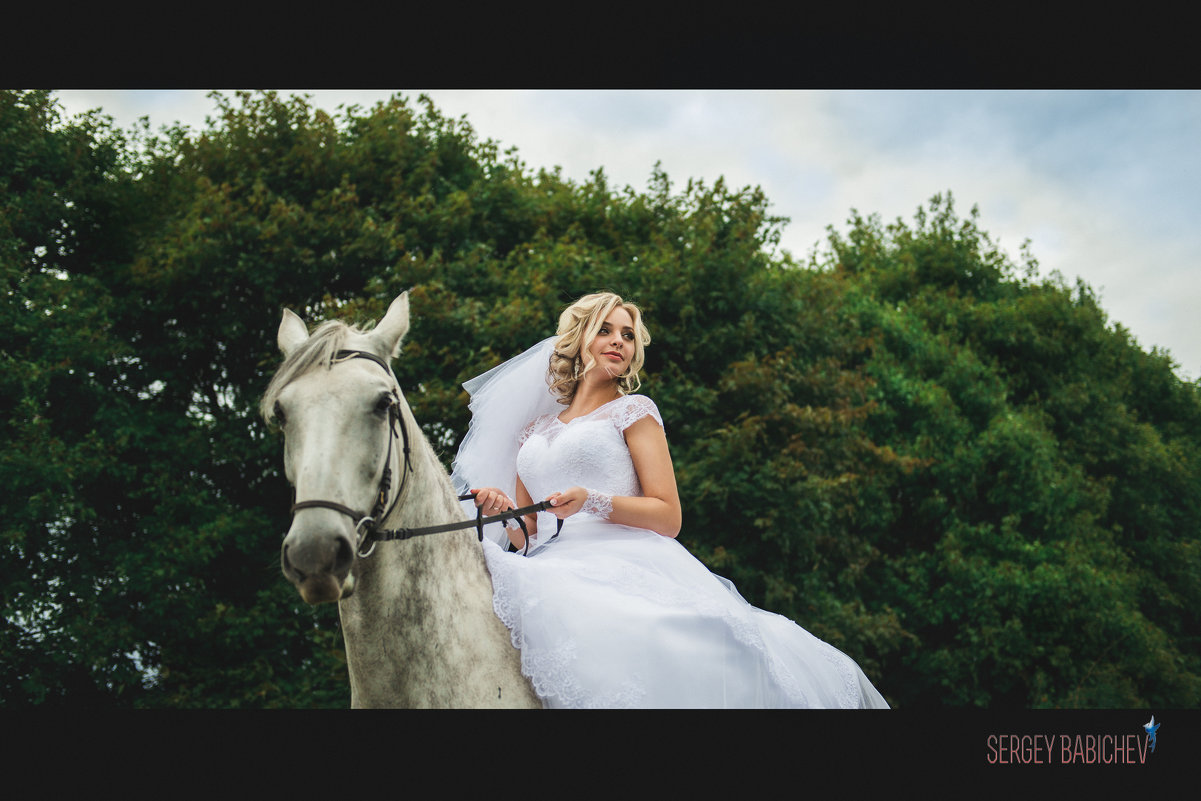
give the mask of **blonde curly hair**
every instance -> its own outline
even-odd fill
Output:
[[[623,395],[636,391],[640,385],[639,373],[645,361],[645,347],[650,344],[651,335],[643,323],[640,308],[611,292],[601,292],[586,295],[567,307],[560,315],[555,343],[548,370],[548,382],[552,391],[559,396],[558,403],[570,405],[580,379],[590,370],[596,367],[596,361],[588,352],[588,346],[597,335],[607,316],[616,308],[624,308],[632,317],[634,332],[634,353],[626,369],[617,379],[618,390]]]

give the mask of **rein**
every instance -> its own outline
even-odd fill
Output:
[[[397,386],[393,388],[389,405],[389,425],[388,446],[375,506],[370,513],[365,514],[337,502],[322,500],[305,500],[293,504],[290,511],[292,515],[303,509],[324,508],[342,513],[357,521],[355,529],[358,538],[356,553],[361,559],[370,556],[378,542],[409,539],[414,537],[475,527],[482,543],[483,525],[515,519],[525,535],[525,553],[528,554],[530,536],[522,516],[550,509],[552,505],[547,501],[504,512],[485,518],[482,513],[482,507],[477,507],[476,519],[415,528],[380,529],[376,526],[390,515],[400,498],[409,474],[413,472],[410,458],[411,450],[406,426],[400,408],[399,383]],[[390,506],[388,502],[391,482],[391,459],[397,424],[400,429],[403,448],[400,484]],[[373,353],[357,350],[339,350],[330,364],[336,364],[355,358],[365,358],[381,366],[395,382],[395,376],[388,362]],[[473,499],[474,492],[458,496],[459,501]],[[558,518],[555,539],[561,531],[563,520]]]

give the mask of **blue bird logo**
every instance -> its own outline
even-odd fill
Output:
[[[1150,749],[1154,753],[1156,746],[1156,734],[1161,724],[1156,723],[1153,714],[1150,721],[1142,726],[1147,733]]]

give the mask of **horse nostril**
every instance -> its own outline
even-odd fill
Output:
[[[285,542],[282,547],[281,559],[283,571],[286,575],[293,574],[296,580],[301,581],[305,578],[306,574],[291,563],[288,557],[288,546]]]
[[[337,543],[337,551],[335,557],[335,572],[340,573],[352,563],[354,558],[354,550],[349,540],[343,537],[339,537]]]

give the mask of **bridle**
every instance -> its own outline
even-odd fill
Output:
[[[399,384],[389,364],[382,358],[370,352],[358,350],[338,350],[331,361],[331,366],[356,358],[364,358],[381,366],[392,379],[394,385],[390,393],[388,411],[389,421],[388,444],[375,504],[370,512],[366,514],[337,502],[317,499],[295,502],[289,512],[294,516],[297,511],[312,508],[324,508],[342,513],[356,521],[355,531],[357,536],[356,553],[361,559],[370,556],[378,542],[407,539],[418,536],[476,527],[481,543],[483,539],[483,525],[515,519],[525,535],[526,553],[529,547],[529,534],[522,516],[551,508],[551,504],[546,501],[484,518],[481,507],[477,507],[476,519],[416,528],[381,529],[376,526],[390,515],[401,498],[407,479],[412,472],[410,443],[401,408]],[[394,444],[397,438],[397,427],[399,427],[402,446],[401,478],[395,496],[389,505],[389,499],[392,476],[391,463]],[[457,497],[462,501],[474,498],[474,493],[469,492]],[[552,539],[561,531],[563,520],[558,518],[556,533]]]

